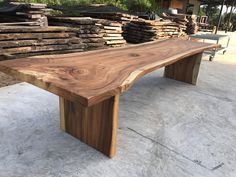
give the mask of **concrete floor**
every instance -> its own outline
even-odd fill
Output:
[[[67,134],[60,131],[59,126],[59,118],[58,97],[45,91],[25,83],[18,84],[0,89],[0,177],[85,177],[153,177],[236,177],[236,44],[236,40],[232,40],[230,51],[225,56],[218,54],[214,62],[210,62],[205,59],[202,64],[198,85],[194,86],[171,80],[162,77],[163,69],[155,72],[143,78],[128,92],[122,95],[120,104],[117,154],[114,159],[110,159]],[[235,32],[231,38],[236,39]]]

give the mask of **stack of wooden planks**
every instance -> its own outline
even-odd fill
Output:
[[[171,21],[177,23],[183,27],[184,29],[185,30],[186,30],[186,26],[188,22],[188,21],[185,14],[169,14],[163,13],[161,17],[166,20],[170,20]]]
[[[123,32],[122,27],[123,26],[122,23],[114,21],[104,20],[100,20],[96,23],[102,27],[103,28],[105,33],[104,34],[103,39],[105,40],[105,44],[108,46],[113,47],[119,47],[124,46],[126,45],[126,41],[122,35]]]
[[[90,49],[98,49],[108,47],[106,46],[113,47],[117,47],[124,46],[126,43],[122,35],[123,31],[122,30],[122,24],[119,22],[112,21],[103,19],[98,19],[87,17],[49,17],[49,24],[51,25],[64,26],[68,26],[72,27],[79,28],[79,29],[78,33],[77,31],[78,37],[82,38],[83,42],[87,44],[89,50]]]
[[[188,34],[196,34],[198,31],[197,17],[196,15],[180,14],[174,14],[176,15],[171,14],[171,15],[163,13],[162,17],[165,19],[171,20],[171,21],[175,22],[184,27],[183,30],[184,31]]]
[[[83,17],[90,17],[100,19],[105,19],[115,21],[120,21],[118,22],[125,21],[130,21],[136,19],[138,19],[138,16],[130,14],[130,13],[119,8],[115,6],[106,4],[97,4],[91,3],[93,4],[82,5],[71,7],[68,8],[64,6],[62,7],[55,7],[53,8],[64,12],[64,14],[69,14],[73,13]]]
[[[21,57],[37,55],[48,54],[62,53],[77,52],[83,51],[87,47],[82,42],[80,38],[76,37],[76,33],[78,29],[63,27],[21,27],[23,26],[17,27],[9,27],[0,27],[0,47],[1,59]]]
[[[6,26],[6,25],[10,26],[19,25],[38,26],[47,26],[46,7],[48,6],[45,4],[27,3],[11,2],[9,5],[0,9],[0,13],[3,18],[0,21],[3,22],[5,21],[1,21],[5,18],[7,20],[4,24],[2,23],[1,26]],[[9,22],[13,22],[14,23],[9,23]]]
[[[87,48],[88,50],[104,48],[105,46],[105,41],[103,38],[105,31],[100,24],[96,23],[99,21],[97,19],[93,19],[88,17],[49,17],[49,24],[52,25],[62,26],[73,27],[78,29],[77,34],[78,37],[82,39],[83,43],[87,44]]]
[[[191,16],[187,16],[188,21],[187,26],[186,33],[189,34],[196,34],[197,33],[199,28],[197,22],[197,16],[195,15],[189,15]]]
[[[85,13],[81,13],[81,15],[95,18],[106,19],[114,21],[125,22],[133,20],[137,20],[138,18],[138,16],[132,15],[126,13],[116,12],[83,12]]]
[[[132,21],[125,26],[124,29],[124,36],[127,42],[134,43],[140,43],[152,41],[159,39],[163,39],[175,37],[179,37],[186,34],[183,31],[183,26],[180,25],[174,22],[168,21],[160,21],[140,20],[135,20],[137,21]]]

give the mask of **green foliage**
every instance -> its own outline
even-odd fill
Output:
[[[106,4],[113,5],[120,8],[125,10],[136,11],[146,11],[148,10],[155,11],[157,10],[157,6],[155,0],[14,0],[19,2],[36,3],[45,3],[49,5],[64,6],[74,6],[79,5],[98,4]],[[8,1],[6,0],[0,0],[0,2],[3,1]]]
[[[234,31],[236,30],[236,13],[232,13],[231,19],[229,23],[230,13],[225,14],[227,13],[225,13],[222,18],[223,28],[223,29],[227,30],[226,29]]]
[[[226,23],[228,22],[230,17],[230,13],[226,13],[228,14],[224,14],[223,18],[223,22]],[[231,20],[231,22],[236,22],[236,13],[232,13]]]
[[[201,7],[200,12],[199,16],[200,15],[205,15],[209,17],[209,23],[215,26],[217,25],[218,18],[220,13],[220,8],[219,10],[218,6],[209,4],[210,5],[208,5]]]
[[[155,0],[123,0],[123,2],[121,3],[125,4],[130,11],[139,11],[143,12],[148,10],[155,11],[157,10],[157,6],[155,2]]]

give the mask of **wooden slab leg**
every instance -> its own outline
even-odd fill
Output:
[[[168,78],[174,79],[180,81],[196,85],[200,67],[202,57],[202,53],[200,53],[195,55],[194,55],[181,60],[177,62],[172,64],[165,67],[165,72],[164,76]]]
[[[114,156],[116,152],[116,142],[117,120],[119,104],[119,95],[117,95],[90,107],[84,107],[77,103],[72,102],[64,99],[65,98],[60,98],[61,125],[61,129],[85,143],[93,147],[99,151],[110,157]]]

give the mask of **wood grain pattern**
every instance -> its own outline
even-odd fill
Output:
[[[63,55],[21,59],[0,62],[0,70],[21,80],[32,84],[56,94],[68,100],[80,103],[85,106],[91,106],[127,90],[133,85],[135,81],[144,75],[162,67],[172,64],[182,59],[202,52],[206,49],[217,47],[217,45],[213,44],[200,43],[196,42],[177,39],[172,39],[159,42],[155,42],[123,48],[103,50],[73,54],[69,54]]]
[[[66,120],[65,115],[65,109],[64,98],[60,97],[59,99],[59,103],[60,115],[60,126],[61,130],[66,131],[65,124],[65,118]]]
[[[76,34],[74,33],[66,33],[60,32],[62,33],[21,33],[5,34],[0,34],[0,41],[11,40],[28,39],[51,39],[55,38],[56,39],[61,38],[65,38],[76,37]]]
[[[23,26],[25,27],[19,26],[3,26],[2,22],[0,25],[0,33],[35,33],[52,32],[77,32],[81,29],[77,28],[60,27],[57,26],[43,27],[31,27]]]
[[[119,102],[119,94],[108,99],[90,107],[84,107],[80,104],[69,101],[63,98],[60,98],[61,116],[61,128],[71,135],[77,138],[83,142],[93,147],[99,151],[110,157],[114,156],[116,152],[116,142],[117,122]]]
[[[186,58],[175,63],[165,67],[165,77],[188,83],[195,85],[196,85],[200,67],[202,57],[202,53],[200,53]]]

